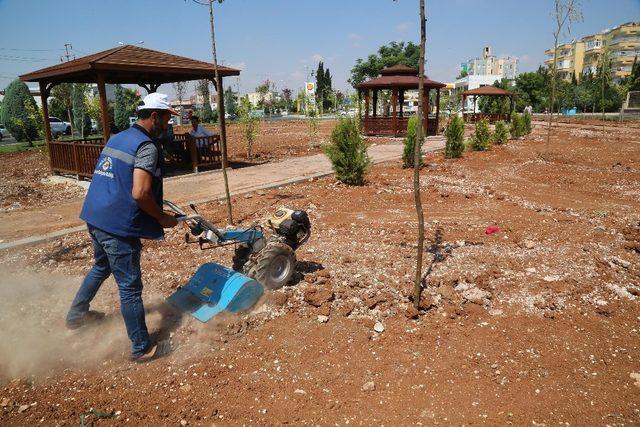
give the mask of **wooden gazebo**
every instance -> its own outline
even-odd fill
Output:
[[[514,95],[512,92],[493,86],[482,86],[478,88],[462,92],[462,111],[465,122],[475,123],[483,119],[493,122],[501,120],[509,121],[514,105]],[[490,113],[476,112],[476,103],[479,96],[500,97],[508,97],[510,101],[509,113]],[[471,112],[465,112],[466,100],[469,97],[473,97],[473,108]]]
[[[155,92],[160,84],[201,79],[211,80],[216,88],[223,91],[222,78],[228,76],[238,76],[241,70],[218,65],[219,80],[215,79],[214,64],[132,45],[124,45],[39,70],[20,76],[21,81],[38,82],[40,87],[45,129],[45,138],[48,145],[51,170],[55,173],[67,173],[82,177],[91,177],[95,164],[103,147],[110,135],[110,119],[105,88],[105,84],[136,84],[144,88],[150,93]],[[101,108],[103,137],[99,139],[76,139],[60,141],[53,141],[48,118],[48,105],[47,101],[53,87],[61,83],[97,83]],[[221,136],[226,135],[224,112],[224,105],[222,105],[223,113],[219,118]]]
[[[360,116],[362,131],[365,135],[371,135],[406,136],[408,118],[404,113],[405,90],[418,90],[419,86],[418,70],[404,65],[395,65],[382,69],[380,77],[362,83],[357,86],[359,96],[365,99],[364,117]],[[424,83],[423,101],[424,111],[424,129],[426,129],[426,135],[436,135],[438,131],[438,125],[440,90],[447,85],[425,78]],[[388,112],[379,114],[378,107],[379,94],[380,90],[391,90],[391,104]],[[432,89],[436,89],[436,110],[434,118],[429,118],[430,107],[429,102],[429,94]]]

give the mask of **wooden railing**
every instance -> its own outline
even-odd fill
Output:
[[[94,169],[98,158],[104,146],[104,141],[100,138],[93,138],[64,141],[51,141],[48,145],[51,169],[54,174],[69,174],[76,175],[77,179],[84,178],[90,178],[93,174]]]
[[[54,174],[65,174],[74,175],[79,179],[92,177],[97,161],[104,146],[104,140],[100,138],[88,138],[63,141],[51,141],[48,145],[51,169]],[[174,134],[174,143],[182,148],[176,152],[184,153],[189,158],[169,157],[168,162],[185,163],[190,163],[194,172],[197,173],[200,167],[207,166],[221,166],[220,136],[216,135],[208,137],[194,138],[186,132],[185,134]]]
[[[405,137],[407,132],[408,117],[396,118],[394,123],[393,117],[368,117],[361,120],[362,132],[366,135],[394,136],[399,137]],[[427,122],[427,136],[433,135],[437,135],[437,122],[435,118],[429,118]]]
[[[198,172],[199,167],[206,166],[221,166],[220,136],[216,134],[212,136],[194,138],[188,135],[187,140],[188,147],[190,154],[194,173]]]

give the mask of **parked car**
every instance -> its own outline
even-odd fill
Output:
[[[1,142],[3,138],[7,138],[11,136],[7,129],[3,126],[5,125],[0,124],[0,140]]]
[[[98,133],[98,124],[96,120],[95,119],[91,119],[91,133],[94,134]]]
[[[55,137],[59,137],[61,135],[71,135],[71,124],[60,119],[56,117],[49,117],[49,122],[51,130],[51,134]]]

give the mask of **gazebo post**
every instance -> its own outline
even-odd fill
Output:
[[[473,104],[473,123],[477,122],[476,121],[476,104],[478,96],[476,94],[473,99],[474,99]]]
[[[466,102],[466,95],[463,94],[462,97],[462,101],[461,112],[463,120],[464,123],[466,120],[465,116]]]
[[[404,88],[399,91],[400,98],[399,103],[399,117],[402,118],[404,117],[403,113],[404,113],[403,109],[405,97],[404,98],[405,94]]]
[[[40,81],[39,85],[41,97],[44,123],[45,135],[45,140],[48,145],[52,141],[50,124],[48,119],[49,115],[48,106],[48,100],[50,88],[47,88],[45,81]]]
[[[110,122],[109,117],[107,100],[105,86],[105,79],[103,73],[97,73],[97,82],[100,100],[102,119],[103,136],[105,144],[108,142],[110,135]]]
[[[398,93],[398,89],[392,89],[392,120],[393,132],[394,136],[397,136],[398,132],[397,119],[397,107]]]
[[[370,95],[370,91],[367,89],[365,92],[365,120],[369,118],[369,113]]]
[[[224,92],[223,87],[222,76],[219,75],[216,81],[216,86],[219,93],[218,99],[220,100],[220,104],[218,108],[219,112],[220,135],[221,139],[221,143],[223,150],[224,155],[222,159],[225,165],[228,165],[227,145],[226,132],[226,124],[224,102]]]
[[[429,115],[429,95],[430,89],[426,87],[425,87],[422,94],[421,95],[423,98],[423,121],[424,135],[426,136],[430,135],[428,133],[429,126],[428,128],[429,119],[428,117]]]
[[[436,100],[436,135],[438,134],[439,128],[439,117],[440,97],[440,88],[437,88],[436,91],[437,91]]]
[[[508,98],[510,98],[510,103],[509,118],[508,116],[507,121],[510,121],[513,111],[514,105],[513,95],[512,95]]]
[[[377,117],[377,107],[378,95],[378,91],[377,89],[373,89],[373,116],[374,118]]]

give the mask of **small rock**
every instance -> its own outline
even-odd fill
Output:
[[[25,411],[30,408],[30,405],[22,405],[18,408],[18,412],[21,413]]]
[[[618,257],[615,256],[610,258],[609,264],[613,267],[613,265],[611,264],[617,265],[626,269],[628,269],[631,265],[631,263]]]
[[[254,196],[251,194],[247,194],[243,197],[245,197],[245,199],[250,199]]]
[[[522,247],[529,250],[534,248],[535,247],[535,243],[533,241],[529,240],[524,240],[522,243]]]
[[[317,276],[320,277],[330,278],[331,276],[328,270],[324,269],[317,272]]]
[[[561,277],[558,275],[546,275],[548,276],[544,276],[543,280],[546,282],[554,282],[559,281]]]
[[[190,384],[186,384],[182,386],[181,385],[180,389],[182,392],[187,393],[192,390],[190,389],[192,388]]]
[[[385,329],[383,324],[382,323],[378,321],[379,322],[376,322],[373,328],[375,332],[380,333],[384,332]]]
[[[181,419],[180,421],[180,425],[182,426],[186,426],[188,423],[186,419]]]
[[[375,384],[373,381],[369,381],[362,386],[362,391],[374,391],[375,389]]]
[[[466,300],[473,303],[478,304],[484,305],[488,304],[490,297],[491,299],[491,294],[488,292],[483,290],[476,287],[473,287],[462,292],[462,297]]]
[[[630,377],[635,381],[634,385],[640,388],[640,373],[630,373]]]
[[[325,315],[318,315],[317,318],[318,322],[323,323],[327,323],[329,319],[329,317]]]
[[[3,398],[0,404],[1,407],[5,407],[8,406],[9,402],[10,402],[9,398],[5,397],[6,398]]]
[[[499,309],[493,309],[488,311],[491,316],[499,316],[503,314],[503,310]]]
[[[305,302],[315,307],[319,307],[325,303],[334,300],[334,294],[332,290],[324,288],[311,288],[305,292],[304,297]]]
[[[296,394],[306,395],[305,394],[307,393],[303,390],[301,389],[297,389],[293,392]]]
[[[405,312],[405,316],[410,319],[415,319],[419,317],[419,312],[415,307],[413,304],[410,304]]]
[[[537,269],[533,267],[530,267],[525,269],[525,271],[528,273],[533,274],[537,272]]]

